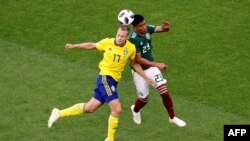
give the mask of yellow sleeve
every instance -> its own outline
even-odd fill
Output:
[[[108,39],[109,38],[104,38],[106,39],[103,39],[100,41],[96,43],[96,46],[97,50],[102,51],[104,51],[107,46],[106,46]]]

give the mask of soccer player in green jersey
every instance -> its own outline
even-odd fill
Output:
[[[152,54],[153,48],[151,37],[153,33],[157,33],[164,32],[168,31],[170,26],[168,22],[164,21],[163,20],[162,25],[158,26],[151,25],[147,25],[142,15],[134,14],[134,20],[132,23],[134,30],[129,36],[129,40],[136,46],[136,55],[135,59],[137,63],[141,64],[144,71],[147,76],[155,81],[155,85],[153,87],[157,90],[161,97],[164,105],[168,113],[170,123],[174,123],[180,127],[186,126],[186,123],[182,120],[176,117],[174,112],[173,103],[166,85],[167,80],[163,78],[161,71],[166,71],[167,65],[164,63],[155,62]],[[135,104],[131,106],[131,110],[133,115],[133,119],[136,124],[141,124],[141,119],[140,110],[147,104],[148,100],[149,90],[148,85],[138,73],[138,72],[132,69],[132,73],[137,92],[138,98],[135,102]]]
[[[113,38],[106,38],[96,43],[92,42],[88,42],[79,44],[66,44],[65,48],[68,49],[80,48],[81,49],[91,50],[95,49],[99,51],[103,52],[103,58],[99,64],[100,72],[97,78],[96,83],[96,87],[93,96],[88,102],[84,103],[78,103],[68,108],[60,110],[58,108],[54,108],[48,121],[48,127],[51,128],[54,123],[60,118],[68,116],[73,116],[82,114],[83,115],[87,113],[92,113],[105,103],[109,103],[108,104],[111,110],[111,113],[108,120],[108,132],[107,137],[104,141],[114,141],[114,137],[116,129],[118,125],[118,120],[122,110],[120,102],[118,98],[117,85],[122,75],[125,65],[129,59],[133,67],[149,84],[153,84],[155,82],[146,76],[143,71],[140,65],[135,63],[134,59],[136,54],[136,50],[134,44],[130,43],[127,39],[130,31],[128,26],[121,25],[118,29],[115,39]]]

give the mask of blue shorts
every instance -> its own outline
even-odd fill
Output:
[[[103,75],[98,75],[96,83],[96,86],[93,97],[98,100],[102,103],[108,103],[113,100],[116,99],[118,99],[117,86],[118,82],[114,80],[111,76]]]

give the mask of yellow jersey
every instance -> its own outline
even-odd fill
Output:
[[[100,62],[99,65],[100,71],[100,75],[110,75],[114,79],[117,81],[119,81],[123,72],[128,59],[134,60],[136,54],[136,50],[134,44],[133,44],[127,40],[125,45],[121,47],[116,45],[115,43],[115,39],[113,38],[106,38],[96,43],[96,46],[97,50],[102,51],[104,51],[103,58]]]

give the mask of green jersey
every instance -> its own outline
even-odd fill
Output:
[[[142,55],[140,56],[150,61],[154,61],[154,59],[152,53],[153,46],[151,42],[151,37],[152,33],[154,33],[156,26],[149,25],[151,26],[147,26],[147,32],[144,36],[140,35],[135,32],[134,31],[130,33],[129,37],[129,41],[133,43],[135,45],[136,49],[136,53],[138,53]],[[148,66],[144,66],[142,65],[143,70],[150,68]]]

